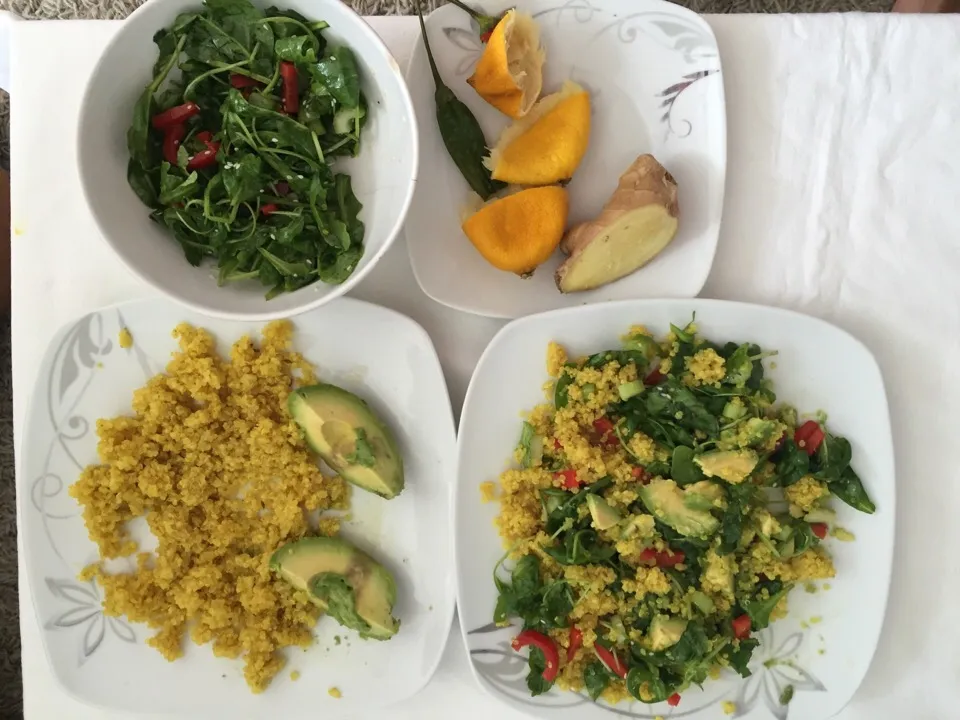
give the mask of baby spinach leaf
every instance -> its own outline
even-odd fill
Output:
[[[671,477],[678,485],[683,486],[697,482],[704,478],[703,474],[694,461],[694,450],[686,446],[678,446],[673,450],[671,469]]]
[[[855,509],[868,514],[876,512],[876,507],[866,491],[858,475],[851,467],[846,467],[840,478],[829,483],[828,487],[834,495],[847,504]]]
[[[546,669],[546,661],[543,652],[538,647],[530,646],[529,658],[528,662],[529,666],[529,671],[526,680],[527,686],[532,696],[536,696],[548,692],[554,683],[546,680],[542,675]]]
[[[788,437],[784,441],[776,456],[775,463],[775,474],[773,480],[774,485],[780,487],[787,487],[797,482],[800,478],[809,473],[810,467],[810,458],[805,451],[798,447],[792,438]]]
[[[318,264],[318,277],[327,284],[339,284],[343,282],[353,273],[363,254],[363,246],[353,246],[344,251],[339,253],[329,247],[320,253]]]
[[[583,673],[584,686],[592,700],[596,701],[607,687],[613,678],[613,676],[599,660],[594,660],[585,667]]]

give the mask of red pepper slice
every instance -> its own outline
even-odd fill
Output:
[[[216,155],[220,147],[220,142],[208,142],[205,150],[199,152],[190,159],[187,165],[187,170],[190,171],[202,169],[216,165],[217,161]]]
[[[296,66],[291,62],[283,60],[280,64],[280,74],[283,81],[283,109],[288,114],[295,114],[299,108],[299,83]]]
[[[647,473],[643,467],[636,466],[631,469],[631,476],[644,482],[646,478]]]
[[[824,439],[825,433],[815,421],[810,420],[805,422],[795,431],[794,438],[797,445],[811,456],[815,453]]]
[[[576,653],[582,645],[582,632],[577,627],[573,626],[570,630],[566,659],[568,663],[572,660]]]
[[[542,674],[543,678],[548,682],[554,682],[559,669],[559,656],[557,647],[553,640],[542,633],[532,630],[524,630],[513,639],[511,645],[514,650],[518,651],[527,646],[533,646],[538,648],[543,652],[546,666]]]
[[[815,536],[822,540],[826,537],[828,530],[828,526],[824,523],[816,522],[818,523],[811,523],[810,525],[811,529]]]
[[[731,623],[734,634],[737,639],[744,639],[749,637],[751,628],[751,620],[748,614],[745,614],[733,619]]]
[[[487,44],[492,34],[493,30],[488,30],[480,35],[480,39],[483,44]]]
[[[237,89],[254,88],[259,87],[262,83],[248,76],[235,73],[230,75],[230,83],[232,87]]]
[[[554,449],[558,451],[563,449],[563,447],[559,440],[555,439],[554,440],[554,444],[553,442]]]
[[[685,554],[681,551],[675,551],[669,550],[665,552],[658,552],[656,555],[656,562],[659,567],[672,567],[685,561]]]
[[[260,209],[262,214],[265,216],[269,216],[270,215],[278,210],[278,205],[271,203],[262,205]]]
[[[165,130],[162,148],[163,155],[165,160],[172,165],[177,165],[178,161],[178,150],[186,134],[186,127],[182,124],[178,124],[170,127]]]
[[[571,490],[579,487],[580,483],[575,470],[571,469],[564,470],[554,473],[554,477],[563,478],[562,486],[566,489]]]
[[[651,548],[646,548],[640,553],[639,558],[641,562],[646,563],[654,562],[659,567],[672,567],[685,561],[685,554],[681,551],[676,551],[668,550],[664,552],[659,552]]]
[[[669,706],[675,707],[679,705],[681,698],[679,693],[675,693],[669,697],[666,701]]]
[[[643,381],[645,386],[651,386],[658,385],[666,379],[666,376],[660,372],[659,368],[656,368],[646,376]]]
[[[152,124],[155,129],[161,130],[165,130],[175,125],[182,124],[190,118],[199,114],[200,110],[199,106],[193,102],[187,102],[183,104],[169,109],[156,115],[152,119]]]
[[[204,130],[199,132],[195,134],[195,139],[205,144],[210,143],[213,139],[213,135],[210,131]]]
[[[625,678],[627,674],[627,669],[618,656],[613,652],[605,648],[599,644],[595,644],[594,649],[601,662],[612,672],[621,678]]]
[[[602,416],[593,422],[593,426],[596,432],[600,434],[603,444],[609,446],[614,446],[619,445],[619,440],[614,431],[615,425],[607,416]]]

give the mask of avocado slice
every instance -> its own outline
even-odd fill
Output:
[[[716,482],[709,480],[701,480],[684,488],[684,503],[689,508],[708,511],[713,509],[726,507],[726,498],[722,487]]]
[[[348,482],[388,499],[397,496],[404,488],[404,479],[402,459],[394,436],[361,398],[339,387],[329,384],[319,384],[299,388],[288,396],[288,411],[301,429],[308,444],[329,466]]]
[[[719,521],[709,511],[690,508],[685,502],[685,494],[673,480],[653,480],[640,489],[640,498],[647,510],[660,521],[685,536],[705,538],[713,534],[719,528]]]
[[[717,477],[734,484],[742,482],[749,476],[759,462],[759,457],[755,451],[747,449],[740,450],[716,451],[703,454],[694,458],[695,462],[708,477]]]
[[[606,530],[618,524],[622,518],[621,514],[615,509],[601,496],[594,494],[589,494],[586,500],[589,511],[592,517],[594,526],[599,530]]]
[[[399,630],[399,622],[391,615],[396,598],[396,586],[392,575],[374,559],[339,537],[309,537],[288,544],[278,549],[271,558],[270,567],[295,588],[306,591],[313,602],[344,626],[358,631],[361,637],[387,640]]]
[[[676,644],[680,639],[687,627],[688,621],[680,618],[657,614],[652,620],[648,631],[649,649],[655,652],[663,650]]]

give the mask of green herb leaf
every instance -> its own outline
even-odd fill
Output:
[[[334,49],[321,60],[313,65],[310,69],[313,79],[313,83],[325,89],[343,108],[357,108],[360,104],[360,81],[356,61],[351,50],[343,45]]]
[[[592,700],[596,701],[607,687],[613,678],[613,676],[599,660],[594,660],[585,667],[583,673],[584,686]]]

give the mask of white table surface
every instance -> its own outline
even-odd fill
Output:
[[[960,284],[960,17],[834,15],[830,16],[711,16],[723,59],[729,121],[729,166],[723,228],[715,264],[703,295],[787,306],[826,318],[858,335],[876,354],[885,375],[892,410],[900,488],[895,568],[883,638],[865,683],[840,717],[846,720],[947,720],[960,714],[960,633],[957,623],[960,474],[950,456],[957,443],[952,415],[960,405]],[[12,62],[13,351],[14,429],[18,447],[38,363],[52,334],[64,323],[99,306],[151,294],[106,250],[85,208],[75,166],[76,118],[84,82],[117,22],[15,23]],[[473,366],[501,322],[465,315],[433,303],[417,288],[401,241],[354,294],[403,311],[423,324],[436,342],[457,411]],[[424,691],[389,713],[397,719],[523,717],[498,705],[473,683],[456,623],[439,671]],[[44,658],[37,620],[21,564],[20,602],[25,709],[27,718],[118,718],[130,716],[90,708],[71,699],[57,686]],[[376,18],[371,21],[403,65],[418,35],[414,18]]]

